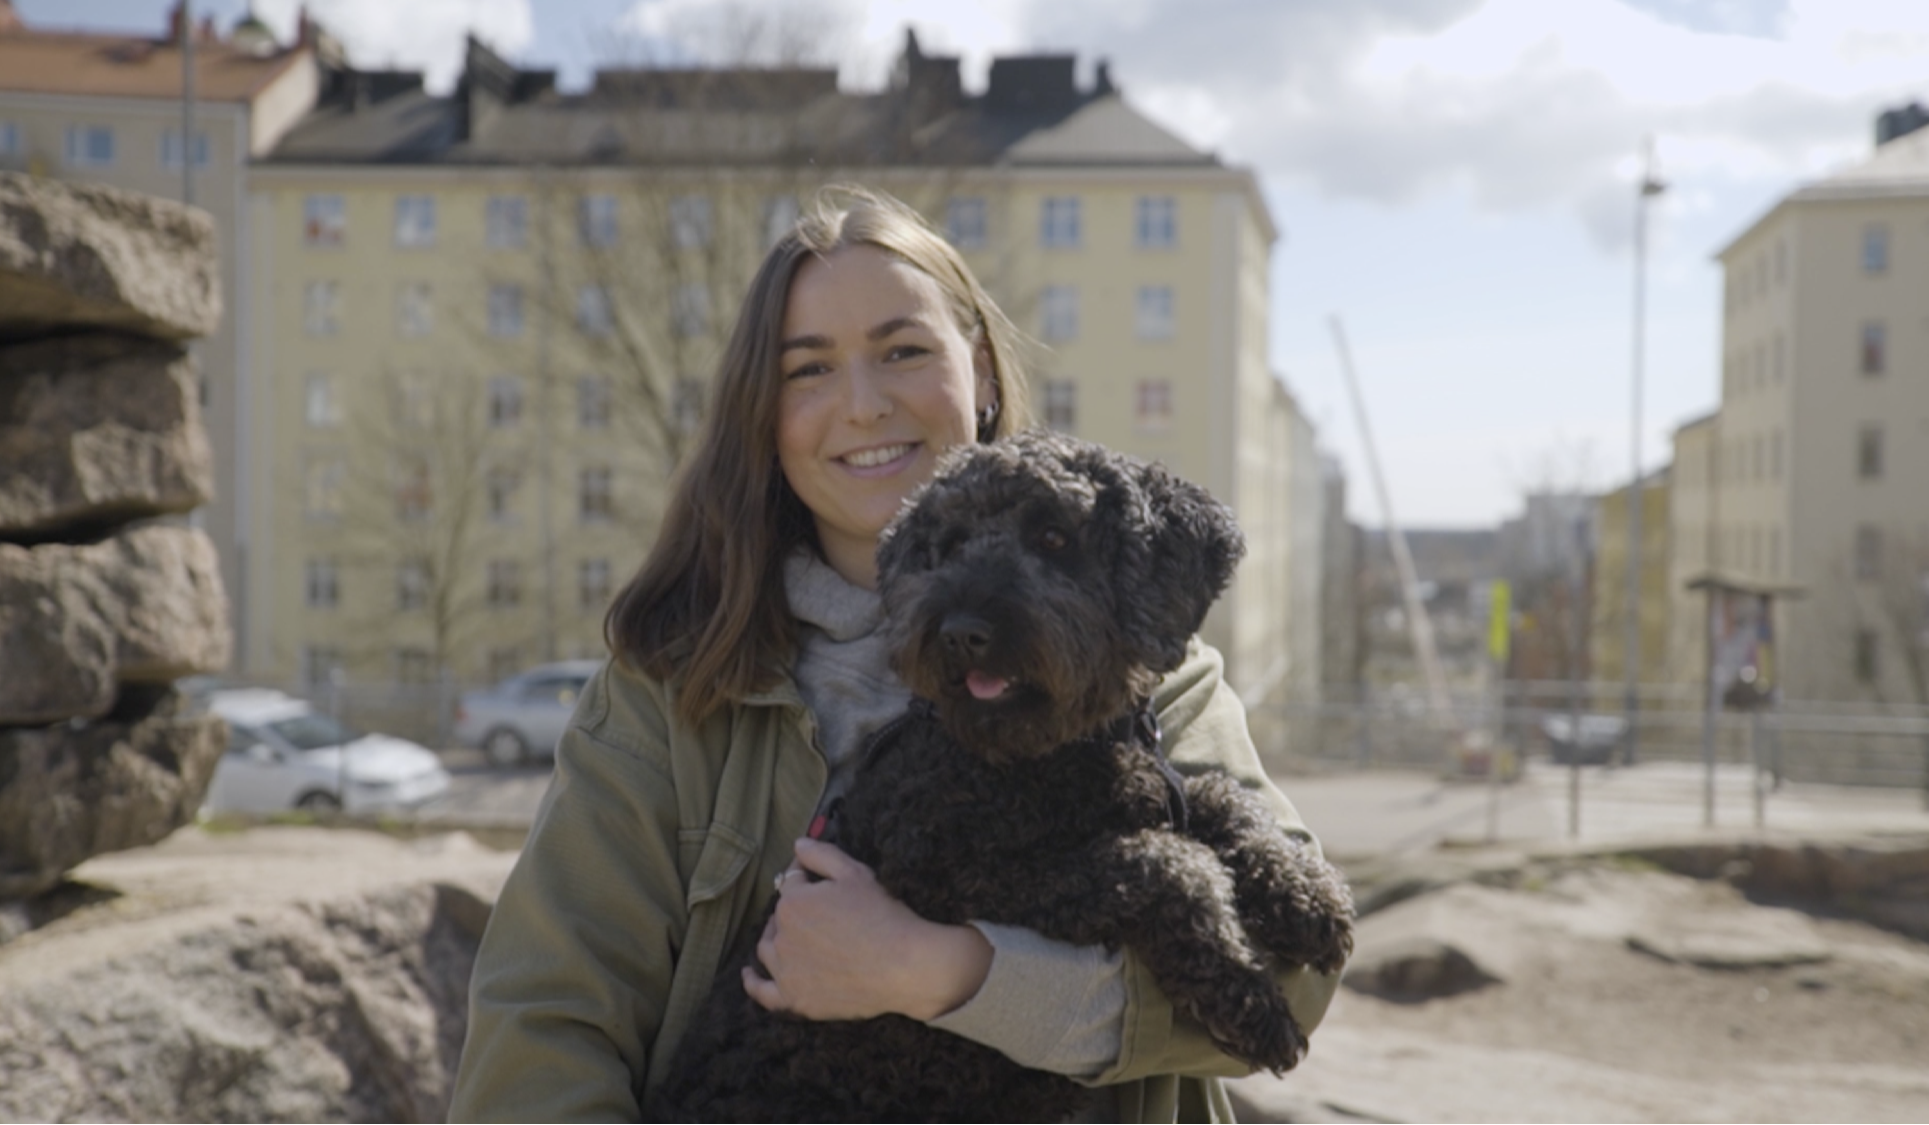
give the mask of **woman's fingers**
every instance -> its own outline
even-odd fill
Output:
[[[795,865],[831,881],[873,876],[871,869],[866,865],[854,859],[836,845],[802,836],[794,843]]]

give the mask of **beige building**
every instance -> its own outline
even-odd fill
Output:
[[[1929,131],[1919,131],[1882,143],[1868,160],[1790,193],[1718,253],[1725,275],[1722,400],[1714,443],[1712,568],[1807,589],[1807,597],[1782,603],[1777,612],[1784,694],[1789,698],[1929,701],[1924,629],[1929,577],[1929,332],[1922,299],[1929,293]]]
[[[1598,683],[1625,684],[1628,629],[1629,490],[1625,486],[1605,493],[1596,501],[1595,546],[1589,598],[1588,665],[1591,679]],[[1678,550],[1671,536],[1672,469],[1661,469],[1644,477],[1640,490],[1641,531],[1638,615],[1639,659],[1635,671],[1641,683],[1669,683],[1681,680],[1681,670],[1669,664],[1669,641],[1673,603],[1668,591],[1672,564]]]
[[[312,24],[297,45],[279,47],[263,25],[245,20],[225,39],[204,23],[194,36],[193,202],[211,213],[217,225],[224,316],[217,331],[194,347],[202,375],[202,407],[216,463],[217,495],[198,515],[221,551],[223,579],[242,623],[252,600],[243,581],[251,529],[235,515],[247,498],[249,478],[237,468],[248,460],[251,433],[243,424],[251,382],[249,329],[257,290],[250,273],[250,228],[244,221],[248,162],[267,152],[314,103],[319,72]],[[153,36],[42,31],[22,25],[8,0],[0,0],[0,167],[63,179],[91,181],[178,200],[184,194],[183,63],[178,29],[155,28]]]
[[[1667,535],[1670,546],[1665,587],[1667,625],[1666,662],[1669,681],[1678,684],[1705,684],[1708,656],[1708,628],[1706,595],[1689,587],[1690,582],[1712,573],[1715,559],[1715,536],[1721,524],[1717,508],[1721,491],[1715,486],[1720,415],[1712,413],[1678,425],[1673,434]]]
[[[250,401],[249,524],[262,548],[249,556],[243,664],[255,676],[312,678],[341,665],[354,677],[492,676],[538,658],[600,654],[602,609],[647,549],[666,479],[701,411],[710,366],[763,250],[817,185],[854,180],[894,192],[921,209],[960,247],[1012,317],[1040,343],[1031,369],[1039,421],[1169,464],[1234,506],[1253,543],[1234,587],[1207,625],[1251,703],[1317,688],[1320,473],[1310,426],[1267,367],[1268,265],[1277,233],[1253,175],[1191,148],[1131,109],[1100,67],[1094,87],[1077,87],[1071,55],[996,59],[985,93],[964,93],[956,60],[923,55],[911,39],[886,91],[840,92],[833,70],[603,71],[583,94],[558,93],[551,73],[516,69],[475,41],[454,95],[429,95],[414,74],[325,69],[319,105],[250,171],[249,266],[264,281],[247,330],[262,389]]]

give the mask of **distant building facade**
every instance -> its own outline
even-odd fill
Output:
[[[1929,702],[1925,622],[1929,599],[1929,450],[1922,426],[1929,417],[1929,336],[1923,332],[1923,295],[1929,292],[1929,130],[1903,130],[1913,119],[1893,118],[1871,158],[1785,196],[1716,255],[1725,272],[1720,421],[1714,431],[1709,569],[1806,588],[1806,596],[1781,602],[1777,610],[1783,692],[1788,698]]]
[[[602,70],[583,94],[557,92],[553,73],[516,68],[473,40],[453,95],[428,94],[417,74],[324,68],[315,107],[249,172],[249,248],[264,286],[246,328],[262,374],[247,425],[262,436],[243,472],[257,483],[246,519],[273,548],[250,556],[245,670],[267,677],[494,675],[543,657],[600,654],[602,610],[648,549],[669,475],[704,411],[711,366],[760,255],[820,184],[852,180],[893,192],[923,211],[962,251],[1016,322],[1044,345],[1030,365],[1038,421],[1169,465],[1230,504],[1246,524],[1253,548],[1205,632],[1227,655],[1233,684],[1260,697],[1318,686],[1320,480],[1311,427],[1266,366],[1269,256],[1277,233],[1253,175],[1191,148],[1130,108],[1100,66],[1094,85],[1078,87],[1071,55],[997,59],[982,95],[962,90],[957,59],[926,56],[910,38],[887,90],[849,94],[827,70]]]

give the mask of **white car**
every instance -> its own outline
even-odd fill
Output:
[[[407,811],[448,792],[451,776],[432,752],[413,742],[387,735],[355,733],[303,700],[267,689],[215,690],[205,698],[206,709],[229,722],[230,746],[216,767],[203,807],[210,812],[272,813],[285,810],[342,811],[357,815]]]

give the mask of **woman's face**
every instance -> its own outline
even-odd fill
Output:
[[[874,587],[876,540],[912,490],[930,478],[939,455],[947,448],[975,440],[977,408],[995,394],[988,358],[961,331],[938,285],[927,274],[871,246],[858,245],[803,262],[791,283],[782,329],[779,364],[782,380],[776,443],[780,465],[792,489],[812,512],[827,561],[849,581]]]

